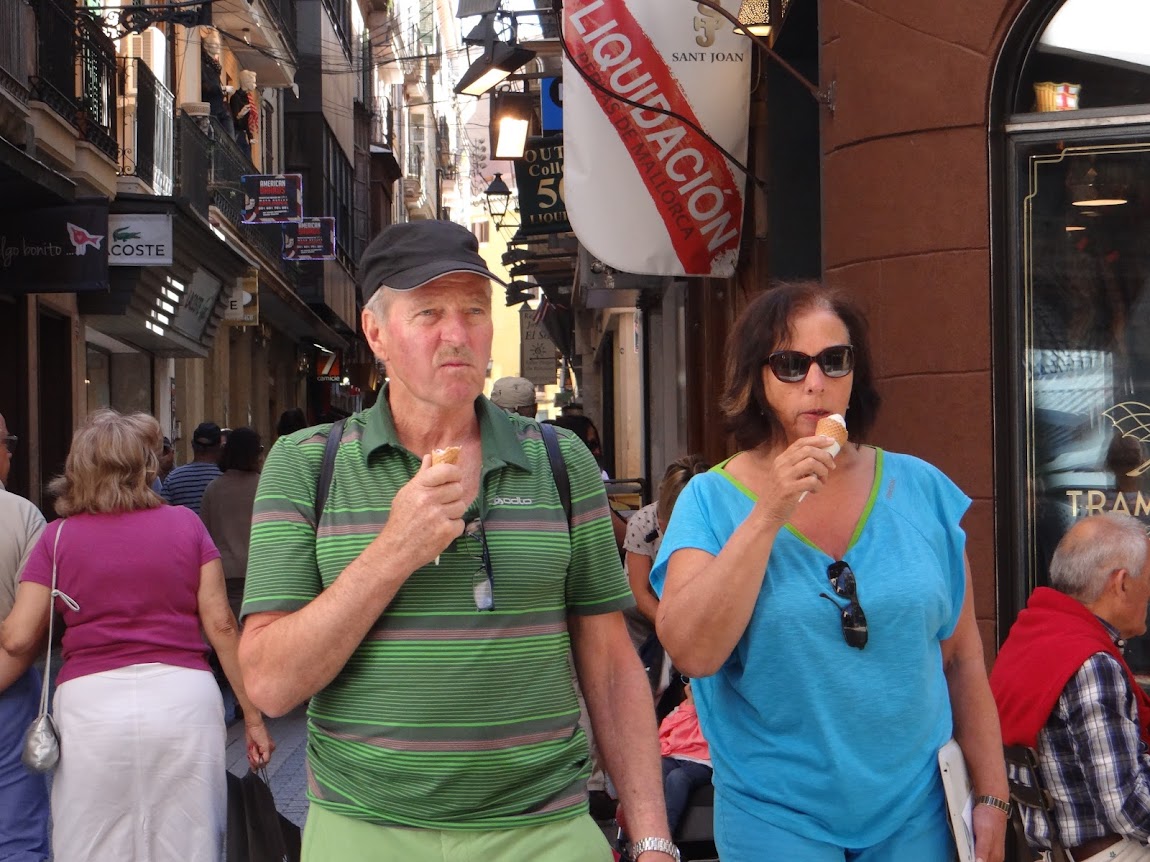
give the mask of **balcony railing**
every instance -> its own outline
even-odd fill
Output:
[[[116,111],[116,65],[115,44],[91,13],[53,0],[36,0],[37,38],[39,53],[39,74],[33,78],[32,97],[46,103],[76,128],[85,139],[114,159],[118,158]]]
[[[209,217],[209,208],[211,201],[208,179],[211,170],[213,141],[188,114],[181,111],[175,123],[176,160],[178,168],[176,175],[176,195],[187,200],[191,207],[207,221]]]
[[[30,13],[25,3],[15,3],[0,3],[0,86],[22,102],[27,102],[29,94],[30,61],[31,53],[24,22],[30,21]]]
[[[149,185],[155,194],[165,196],[172,194],[174,184],[173,171],[174,98],[172,93],[158,80],[144,61],[138,58],[121,58],[121,78],[123,82],[121,140],[123,144],[120,161],[120,175],[136,176]]]

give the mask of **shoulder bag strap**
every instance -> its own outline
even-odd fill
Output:
[[[332,425],[326,441],[321,469],[318,477],[315,504],[315,527],[318,531],[318,526],[325,507],[334,471],[335,461],[342,437],[346,419],[339,419]]]
[[[55,600],[58,595],[72,610],[79,611],[79,606],[71,597],[57,590],[58,566],[58,549],[60,538],[65,521],[61,521],[54,538],[52,561],[52,579],[48,612],[49,617],[48,628],[48,638],[40,702],[39,714],[42,716],[48,714],[48,706],[50,679],[51,656],[53,645],[55,606]]]
[[[569,530],[571,526],[572,514],[572,505],[569,474],[560,447],[557,433],[553,425],[541,423],[540,428],[554,480],[565,514]]]

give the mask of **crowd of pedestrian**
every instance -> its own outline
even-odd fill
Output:
[[[301,848],[304,860],[609,862],[614,853],[588,809],[588,784],[597,763],[626,814],[629,857],[637,862],[679,860],[674,835],[698,789],[713,785],[714,841],[724,862],[795,859],[831,862],[951,862],[957,850],[937,753],[956,741],[970,776],[974,859],[1002,862],[1011,805],[1002,742],[1031,747],[1052,802],[1052,819],[1025,815],[1025,834],[1036,850],[1066,845],[1077,862],[1150,859],[1150,704],[1123,658],[1125,639],[1145,632],[1150,580],[1148,537],[1134,519],[1113,514],[1075,524],[1054,552],[1050,586],[1036,590],[988,677],[975,618],[962,520],[971,500],[932,464],[866,443],[880,409],[865,318],[848,300],[814,282],[774,286],[748,305],[731,336],[722,409],[738,451],[712,468],[696,455],[669,464],[653,503],[630,514],[622,535],[605,490],[599,429],[579,414],[540,423],[534,385],[507,377],[483,394],[493,335],[490,273],[471,232],[447,221],[393,224],[369,245],[361,264],[364,337],[388,378],[373,406],[338,421],[309,426],[301,410],[284,412],[269,452],[257,431],[202,422],[192,434],[192,462],[171,468],[172,445],[152,416],[95,410],[76,432],[63,474],[51,483],[57,520],[48,525],[33,504],[0,489],[0,859],[59,862],[221,860],[225,829],[224,702],[208,661],[210,652],[243,720],[250,766],[265,766],[275,747],[264,720],[307,704],[309,812]],[[64,752],[50,783],[20,764],[23,730],[37,715],[42,684],[37,667],[53,612],[65,625],[53,706]],[[816,429],[828,415],[846,416],[850,440],[843,446]],[[18,444],[0,415],[0,484]]]

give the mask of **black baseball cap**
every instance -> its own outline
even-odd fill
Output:
[[[472,232],[457,223],[440,220],[421,220],[390,225],[372,240],[362,256],[359,268],[364,301],[368,301],[381,285],[400,291],[416,289],[441,276],[453,273],[475,273],[506,286],[506,282],[490,271],[478,250],[479,244]]]
[[[193,436],[193,443],[207,447],[216,446],[221,443],[221,429],[215,422],[203,422],[196,427]]]

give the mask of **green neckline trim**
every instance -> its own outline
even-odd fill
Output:
[[[848,544],[848,551],[857,543],[873,510],[882,481],[884,461],[884,450],[875,446],[876,456],[875,474],[869,496]],[[737,489],[755,503],[758,499],[757,495],[726,470],[726,466],[736,455],[732,455],[712,468],[712,472],[717,472]],[[784,526],[793,536],[811,548],[827,556],[828,554],[788,522]]]

